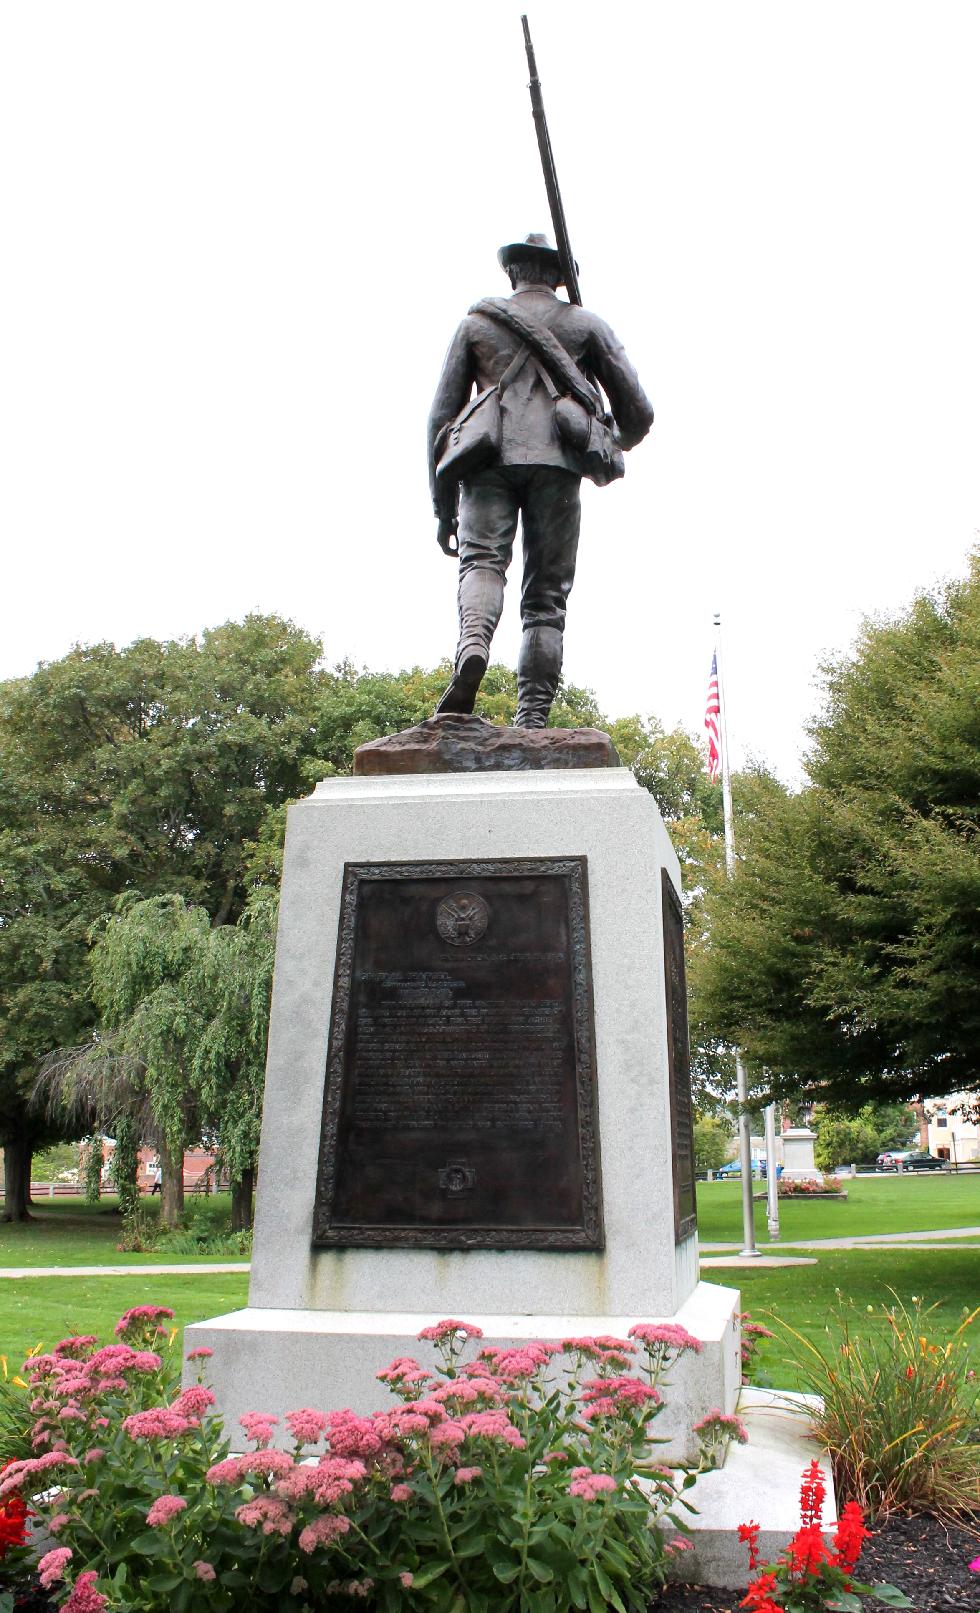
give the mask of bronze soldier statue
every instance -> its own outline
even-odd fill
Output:
[[[649,432],[654,412],[621,345],[605,321],[575,303],[558,299],[556,289],[567,282],[558,251],[539,233],[502,247],[497,258],[511,279],[512,297],[478,302],[460,324],[445,360],[428,423],[429,471],[440,548],[459,559],[459,639],[453,679],[439,703],[438,712],[472,712],[503,603],[505,581],[520,515],[523,541],[522,641],[518,665],[518,727],[545,727],[560,677],[566,602],[573,583],[580,524],[580,482],[584,473],[601,486],[623,473],[622,450],[634,447]],[[611,408],[607,413],[598,386],[603,387]]]

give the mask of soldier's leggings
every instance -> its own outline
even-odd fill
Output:
[[[519,514],[522,519],[523,568],[521,614],[524,631],[518,667],[519,700],[517,725],[536,728],[545,725],[561,670],[566,603],[574,578],[580,523],[580,477],[566,470],[547,466],[500,466],[474,476],[462,486],[458,537],[460,558],[459,595],[460,636],[456,665],[474,650],[489,658],[491,640],[502,611],[506,575],[511,559]]]

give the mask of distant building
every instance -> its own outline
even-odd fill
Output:
[[[924,1130],[923,1144],[933,1156],[958,1164],[980,1162],[980,1125],[974,1120],[965,1119],[958,1111],[961,1105],[971,1102],[976,1105],[975,1095],[971,1100],[966,1094],[951,1094],[947,1099],[930,1100],[923,1106],[924,1112],[920,1126],[920,1137]]]

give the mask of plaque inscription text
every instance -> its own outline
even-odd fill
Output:
[[[601,1248],[585,860],[564,859],[350,866],[345,870],[313,1238],[314,1245],[414,1245],[454,1248],[487,1247]]]

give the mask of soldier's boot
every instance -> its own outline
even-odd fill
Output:
[[[534,626],[524,630],[518,664],[518,705],[515,725],[524,728],[544,728],[546,724],[557,688],[562,666],[563,638],[561,629],[545,626]]]
[[[477,694],[488,664],[488,654],[482,645],[461,645],[458,652],[453,678],[436,706],[436,714],[458,713],[470,715],[473,711]]]
[[[473,712],[476,696],[488,665],[490,644],[502,611],[504,588],[503,574],[487,566],[466,566],[461,573],[458,594],[460,633],[453,678],[437,705],[437,714],[450,713],[469,714]]]

